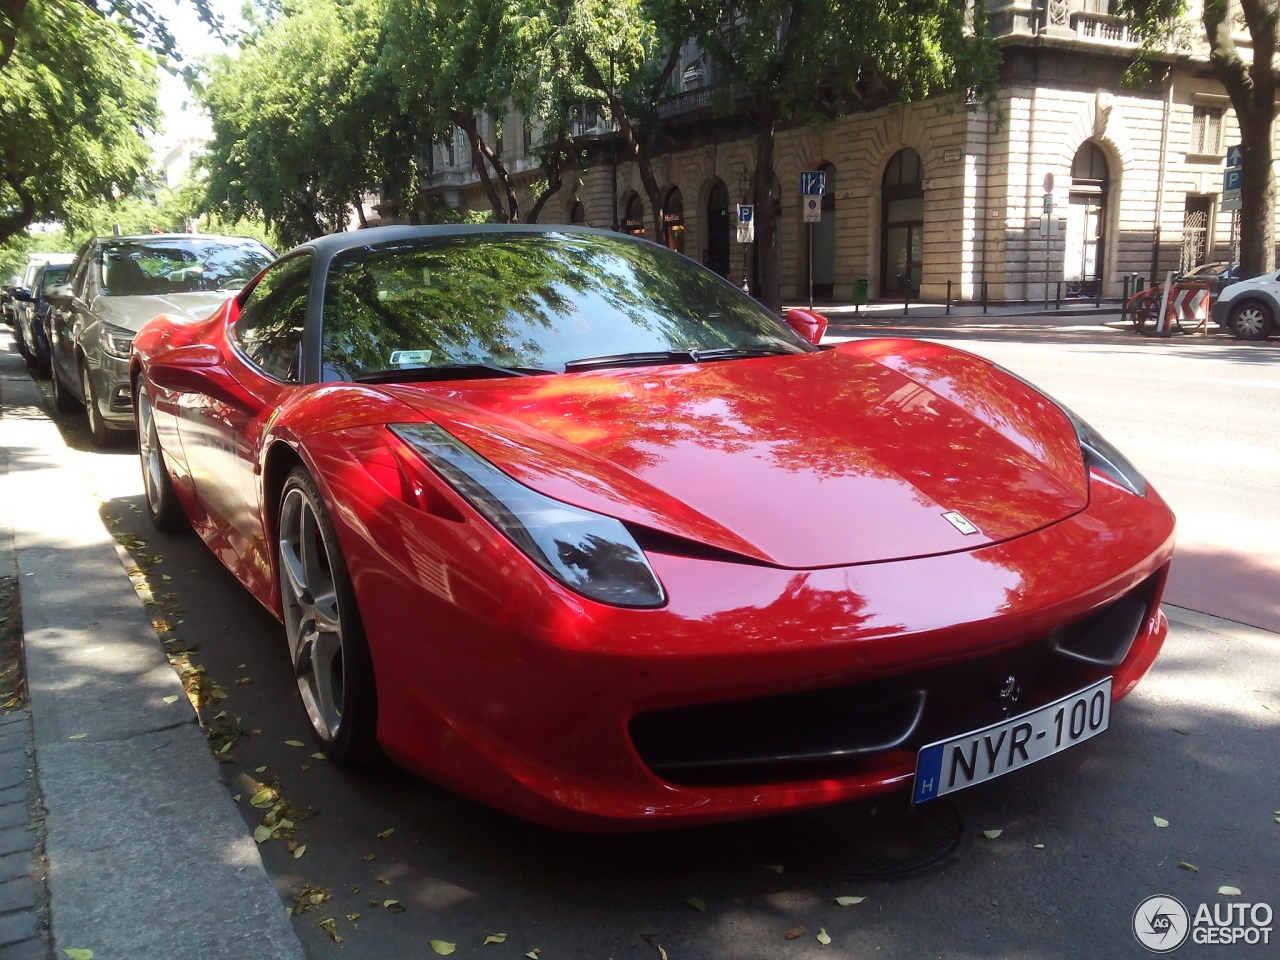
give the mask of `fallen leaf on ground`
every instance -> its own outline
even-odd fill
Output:
[[[255,768],[255,772],[260,774],[266,771],[268,766],[263,765]]]
[[[350,922],[354,923],[360,919],[361,914],[357,912],[346,915],[346,919]]]
[[[1219,895],[1228,896],[1241,896],[1241,890],[1237,887],[1227,885],[1219,886],[1218,893]]]
[[[168,704],[172,704],[176,702],[180,699],[180,695],[170,695],[162,698],[164,703]]]
[[[258,825],[253,832],[253,839],[259,844],[266,842],[272,836],[272,828],[264,825]]]
[[[382,907],[389,912],[394,913],[404,912],[405,908],[404,906],[398,899],[387,899],[382,902]]]
[[[304,844],[297,847],[293,852],[293,857],[296,859],[301,858],[305,853],[307,848],[305,844]]]
[[[94,954],[93,950],[85,949],[72,948],[62,950],[70,960],[93,960]]]
[[[531,960],[537,960],[542,952],[540,948],[534,948],[523,955]]]
[[[686,903],[697,911],[704,913],[706,912],[706,904],[703,899],[696,897],[691,897],[686,899]]]
[[[1200,868],[1186,861],[1181,861],[1176,865],[1181,869],[1193,872],[1198,872]]]
[[[395,828],[389,828],[377,834],[377,838],[386,838],[390,836],[394,833]]]
[[[318,922],[319,927],[327,932],[335,943],[340,943],[344,940],[337,932],[337,921],[333,918],[326,918]]]
[[[266,808],[272,806],[275,793],[273,789],[268,787],[260,790],[251,797],[250,802],[252,806],[260,808]]]
[[[988,839],[995,839],[1002,835],[1003,831],[1002,829],[990,829],[983,831],[983,835]]]
[[[794,940],[804,935],[807,929],[803,926],[797,926],[787,931],[784,937],[788,940]]]
[[[366,854],[361,857],[361,861],[368,862],[375,860],[377,858],[371,854]]]
[[[1159,816],[1153,816],[1153,822],[1156,827],[1161,828],[1166,828],[1170,825],[1168,820]]]
[[[432,939],[429,944],[435,953],[439,955],[448,955],[456,952],[456,944],[442,940]]]
[[[301,741],[292,739],[284,741],[286,745],[297,747],[303,747],[306,745]]]
[[[771,864],[765,866],[765,869],[771,870],[779,874],[783,873],[784,866],[781,864]]]
[[[81,733],[79,734],[72,735],[67,739],[74,741],[82,740],[89,736],[85,733]]]
[[[835,902],[839,905],[844,906],[855,905],[862,902],[867,898],[860,896],[843,896],[835,898]]]
[[[1034,845],[1034,849],[1044,849],[1045,845],[1042,843],[1038,843]]]
[[[820,943],[824,945],[828,945],[831,943],[831,939],[825,930],[825,928],[821,928],[815,938]]]
[[[327,758],[322,752],[316,752],[310,755],[312,759],[321,760],[326,760]]]
[[[482,945],[497,944],[505,943],[508,935],[505,933],[488,934]]]

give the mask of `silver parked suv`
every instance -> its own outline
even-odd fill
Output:
[[[148,320],[161,313],[201,318],[211,314],[275,258],[273,251],[255,239],[184,234],[159,234],[142,236],[97,238],[83,245],[71,267],[68,284],[51,292],[47,323],[55,406],[66,412],[85,406],[93,442],[103,447],[134,426],[128,367],[133,335]]]
[[[1213,303],[1211,317],[1216,324],[1229,328],[1236,338],[1248,340],[1264,340],[1277,331],[1277,321],[1280,317],[1280,271],[1233,283],[1225,288]]]

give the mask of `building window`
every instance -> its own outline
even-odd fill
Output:
[[[1196,105],[1193,109],[1190,146],[1190,152],[1194,154],[1217,156],[1221,154],[1221,142],[1224,111],[1220,108]]]

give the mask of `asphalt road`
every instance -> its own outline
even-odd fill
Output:
[[[389,960],[433,956],[429,939],[457,944],[457,956],[568,958],[761,958],[864,957],[1031,958],[1147,956],[1130,931],[1134,910],[1148,895],[1171,894],[1185,903],[1266,902],[1280,913],[1280,784],[1276,747],[1280,726],[1280,641],[1273,635],[1179,612],[1164,653],[1143,685],[1116,709],[1107,735],[1030,769],[911,812],[902,797],[760,822],[629,837],[572,836],[516,822],[386,766],[351,775],[316,759],[293,682],[281,627],[237,586],[196,538],[157,535],[146,523],[135,454],[91,450],[81,418],[61,418],[68,443],[81,449],[86,486],[100,501],[103,521],[127,548],[160,635],[201,669],[206,689],[225,694],[205,711],[228,783],[251,831],[261,819],[249,799],[265,785],[277,789],[296,826],[259,847],[283,903],[308,907],[293,920],[309,957]],[[1216,592],[1238,591],[1248,577],[1271,577],[1280,523],[1277,482],[1280,346],[1136,342],[1115,335],[971,335],[952,329],[946,335],[1042,384],[1129,452],[1180,514],[1184,553],[1197,548],[1231,574]],[[1270,946],[1183,946],[1176,957],[1276,957],[1275,936]],[[1227,595],[1219,606],[1246,609],[1245,598]],[[1222,884],[1240,888],[1240,897],[1219,896]],[[834,902],[845,895],[866,898],[846,907]],[[1187,583],[1179,599],[1193,598],[1196,583]]]

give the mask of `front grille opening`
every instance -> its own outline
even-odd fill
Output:
[[[722,786],[790,782],[871,772],[908,757],[924,745],[974,730],[1045,704],[1101,680],[1123,661],[1153,610],[1162,573],[1157,573],[1124,595],[1083,617],[991,655],[907,674],[812,691],[718,703],[660,709],[637,715],[630,723],[630,735],[641,759],[656,775],[672,783],[693,786]],[[1021,695],[1010,703],[1000,696],[1012,678]]]
[[[1129,593],[1106,605],[1085,618],[1062,629],[1056,635],[1056,651],[1062,654],[1085,663],[1105,667],[1115,667],[1124,661],[1143,626],[1151,614],[1158,583],[1158,574],[1150,577]]]
[[[644,761],[655,773],[671,782],[698,785],[769,781],[821,775],[820,769],[836,762],[848,760],[892,750],[907,741],[918,727],[925,705],[924,690],[896,690],[873,698],[859,697],[846,687],[733,702],[665,709],[637,715],[630,724],[631,738]]]

